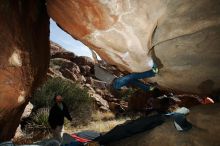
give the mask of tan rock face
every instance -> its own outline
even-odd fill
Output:
[[[13,137],[15,131],[18,126],[20,118],[22,114],[26,104],[28,103],[28,97],[34,88],[38,85],[40,80],[45,74],[47,70],[49,59],[49,42],[48,38],[49,34],[49,19],[46,12],[44,1],[8,1],[0,0],[1,5],[0,8],[0,41],[1,39],[0,48],[0,130],[0,141],[7,140]]]
[[[199,3],[188,0],[183,1],[161,0],[140,0],[136,1],[128,0],[68,0],[64,1],[56,0],[47,0],[48,13],[61,27],[75,38],[80,40],[98,53],[104,60],[113,65],[116,65],[119,69],[130,72],[142,72],[148,70],[152,67],[152,58],[159,64],[160,72],[158,76],[152,80],[157,82],[164,87],[188,92],[199,93],[210,93],[215,90],[219,90],[220,82],[219,70],[220,52],[220,0],[215,0],[211,1],[207,0],[201,0]]]

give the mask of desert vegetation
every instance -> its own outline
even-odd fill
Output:
[[[106,132],[108,131],[117,125],[123,123],[127,118],[115,118],[115,115],[111,112],[103,112],[98,110],[94,108],[94,103],[92,99],[89,95],[86,89],[80,86],[79,84],[71,82],[71,81],[59,78],[53,78],[48,80],[40,87],[34,92],[31,102],[34,106],[32,112],[30,116],[25,123],[22,130],[25,136],[18,138],[14,139],[14,142],[18,144],[25,144],[44,139],[51,138],[51,130],[48,121],[49,111],[54,102],[53,99],[54,95],[59,94],[63,96],[63,100],[67,105],[69,109],[71,115],[73,119],[72,121],[65,120],[64,126],[67,133],[72,133],[84,130],[92,130],[100,132]]]

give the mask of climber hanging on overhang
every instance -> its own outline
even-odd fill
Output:
[[[155,85],[147,83],[148,84],[146,84],[139,80],[141,79],[153,77],[158,73],[158,69],[155,63],[153,63],[152,68],[153,69],[140,73],[131,73],[122,77],[117,77],[113,75],[113,74],[99,66],[97,57],[95,53],[91,49],[93,56],[93,58],[95,62],[95,66],[94,68],[95,72],[95,76],[99,79],[106,82],[106,83],[111,84],[111,89],[116,90],[122,89],[120,88],[124,86],[132,85],[136,86],[145,91],[152,91],[155,87]]]
[[[153,77],[158,73],[158,69],[155,63],[154,63],[152,68],[151,70],[140,73],[132,73],[122,77],[116,78],[112,83],[112,87],[115,89],[121,89],[121,87],[129,85],[134,85],[145,91],[152,91],[155,87],[155,85],[150,84],[146,84],[140,81],[139,79],[141,79]]]

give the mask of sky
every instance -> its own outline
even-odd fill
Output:
[[[63,48],[67,50],[75,53],[76,55],[81,56],[85,56],[92,57],[92,54],[89,48],[79,41],[78,41],[73,38],[68,34],[59,28],[56,24],[51,18],[50,20],[50,40],[58,44],[63,47]]]

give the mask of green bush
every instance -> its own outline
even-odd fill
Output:
[[[48,118],[49,116],[49,109],[47,108],[40,108],[42,109],[38,109],[36,113],[33,115],[32,119],[35,125],[39,125],[37,126],[47,129],[49,128]]]
[[[65,63],[65,59],[59,58],[53,58],[55,59],[51,59],[50,62],[50,66],[53,67],[55,66],[60,67],[64,64],[62,63]]]
[[[27,125],[25,125],[25,133],[29,135],[30,136],[31,134],[32,139],[40,139],[45,138],[50,136],[50,127],[48,122],[49,110],[48,108],[42,108],[38,109],[33,113],[32,114],[30,118],[32,119],[28,121]]]
[[[48,108],[40,108],[31,115],[31,120],[28,124],[27,126],[29,129],[42,130],[48,130],[50,127],[48,122],[49,110]]]
[[[35,108],[35,109],[44,108],[51,108],[54,103],[53,99],[56,94],[62,95],[63,99],[63,100],[66,104],[74,121],[74,119],[78,122],[76,123],[81,123],[87,121],[91,117],[92,109],[92,101],[89,95],[88,94],[86,89],[82,89],[79,85],[63,79],[59,78],[53,78],[48,80],[48,81],[35,91],[33,97],[31,101]]]

